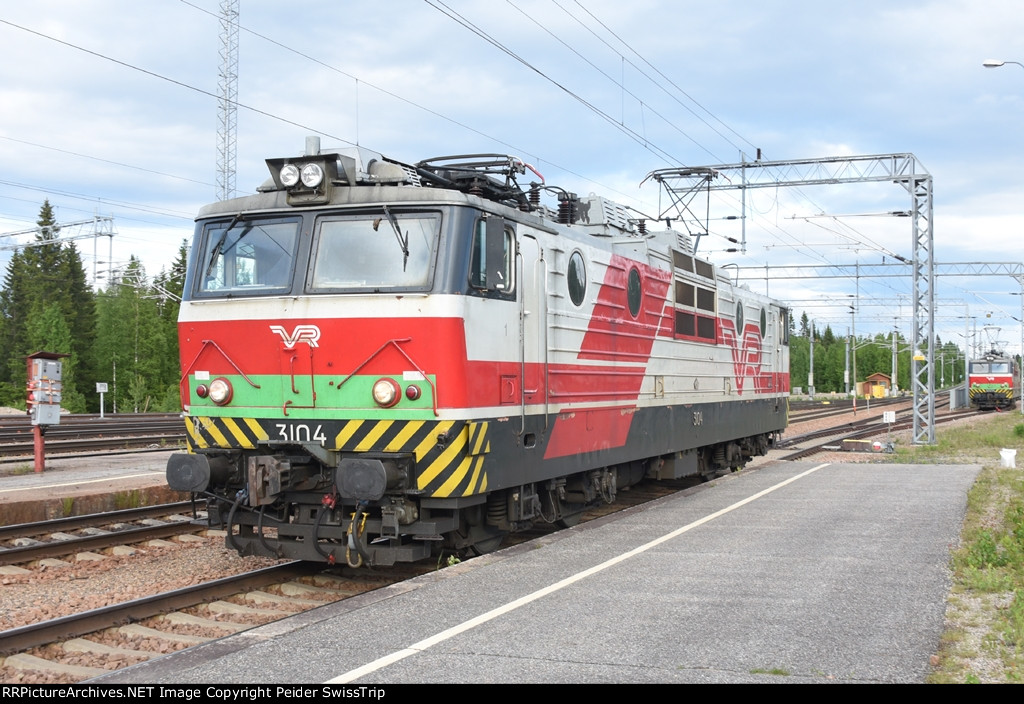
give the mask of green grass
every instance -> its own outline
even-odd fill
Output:
[[[116,509],[121,510],[135,508],[143,505],[140,491],[136,489],[127,491],[114,493],[114,502]]]
[[[946,430],[938,427],[936,445],[900,448],[897,461],[980,464],[982,469],[968,495],[960,546],[953,551],[950,564],[953,575],[953,588],[947,611],[947,629],[937,654],[937,664],[930,681],[941,683],[1019,682],[1024,680],[1024,469],[1002,467],[1000,449],[1018,449],[1017,462],[1024,461],[1024,425],[1018,412],[987,415],[976,423]]]

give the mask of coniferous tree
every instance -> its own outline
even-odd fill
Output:
[[[164,368],[168,345],[162,327],[156,299],[151,295],[142,263],[133,256],[125,270],[113,279],[101,298],[99,306],[95,350],[95,363],[100,380],[109,380],[110,397],[118,412],[141,412],[161,410],[166,391]]]
[[[22,405],[25,393],[25,355],[44,349],[71,354],[70,365],[77,370],[64,384],[65,397],[73,400],[77,410],[85,411],[86,392],[92,381],[88,368],[94,336],[94,296],[89,287],[77,248],[71,243],[61,241],[52,206],[46,200],[40,210],[35,239],[11,257],[4,280],[4,287],[0,295],[0,402],[9,405]],[[52,339],[45,336],[49,332],[63,336],[62,330],[68,331],[69,339]],[[53,317],[58,315],[62,320],[59,325]],[[67,348],[58,350],[56,345]]]
[[[162,357],[161,377],[165,393],[159,404],[161,410],[170,411],[180,410],[180,400],[178,386],[180,378],[180,365],[177,326],[177,319],[184,288],[185,273],[187,268],[188,246],[187,240],[183,240],[179,248],[178,256],[169,271],[163,271],[155,278],[153,286],[153,295],[157,302],[161,328],[166,345],[165,351]]]

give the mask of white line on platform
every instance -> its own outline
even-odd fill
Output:
[[[155,473],[164,471],[162,470],[154,470],[151,472],[129,475],[116,475],[99,479],[74,481],[65,483],[40,485],[7,489],[0,489],[0,493],[10,493],[20,491],[36,490],[50,488],[58,488],[103,482],[109,482],[115,480],[129,479],[143,477],[150,477]]]
[[[829,465],[825,463],[803,472],[689,524],[683,526],[647,543],[581,572],[577,573],[549,586],[522,597],[390,654],[327,681],[327,684],[342,684],[351,682],[427,649],[442,642],[562,589],[620,563],[741,507]]]

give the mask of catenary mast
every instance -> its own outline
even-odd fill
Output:
[[[234,197],[235,191],[237,108],[238,48],[238,21],[240,0],[221,0],[221,48],[220,52],[218,138],[217,187],[217,200],[226,200]]]

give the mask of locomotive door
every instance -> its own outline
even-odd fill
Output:
[[[519,350],[522,384],[521,434],[526,428],[526,414],[540,411],[546,415],[542,429],[546,429],[547,397],[547,332],[545,289],[546,285],[546,264],[538,241],[530,235],[523,235],[519,241],[520,320],[519,341]]]

